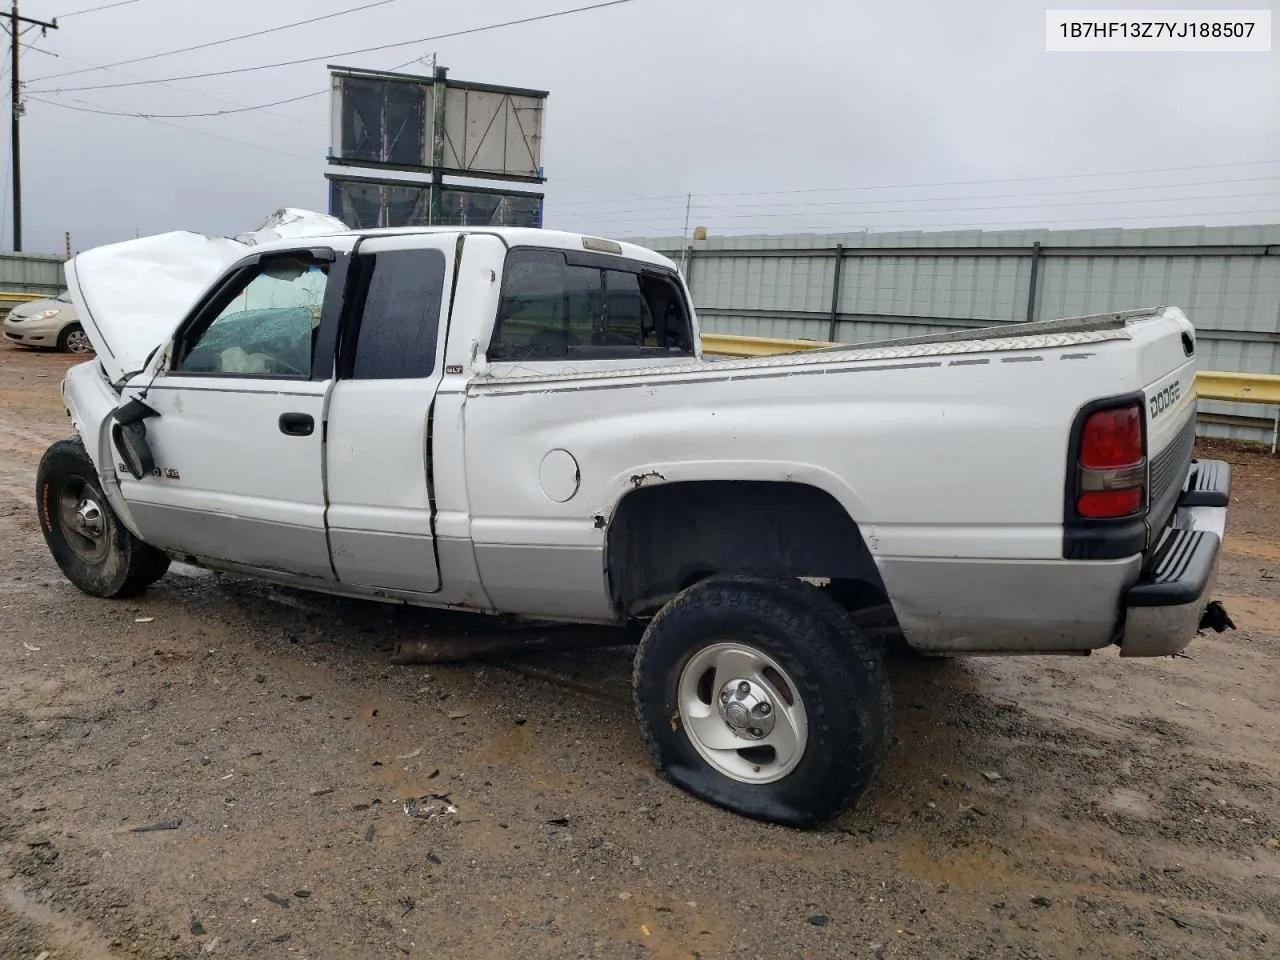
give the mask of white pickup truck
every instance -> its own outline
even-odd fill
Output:
[[[98,357],[68,371],[63,397],[79,437],[53,444],[38,467],[37,496],[42,528],[56,562],[78,588],[101,598],[135,594],[163,575],[171,559],[318,591],[425,606],[643,628],[634,666],[636,712],[661,770],[689,792],[750,816],[801,826],[829,818],[866,789],[890,742],[890,697],[878,641],[859,626],[859,612],[879,607],[911,648],[924,653],[1082,654],[1115,644],[1128,657],[1178,653],[1201,628],[1230,625],[1211,597],[1230,490],[1227,464],[1191,459],[1195,432],[1195,329],[1176,307],[1027,324],[753,359],[704,359],[686,284],[669,260],[637,246],[551,230],[452,228],[351,231],[325,216],[283,209],[257,231],[232,240],[178,232],[89,250],[67,264],[68,283]]]

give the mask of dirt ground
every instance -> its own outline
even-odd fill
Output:
[[[1212,452],[1235,463],[1235,492],[1219,592],[1240,630],[1200,637],[1182,658],[1125,662],[1109,651],[1087,658],[979,658],[893,665],[897,740],[888,766],[860,805],[826,828],[805,833],[748,821],[690,798],[656,776],[633,724],[625,647],[427,668],[389,666],[391,644],[439,626],[436,614],[304,594],[177,566],[141,599],[117,603],[84,597],[63,579],[43,545],[33,507],[34,468],[47,443],[70,433],[57,388],[69,359],[0,345],[0,956],[6,960],[100,960],[217,957],[308,958],[829,958],[1280,957],[1280,460],[1219,445]],[[405,816],[404,799],[448,794],[457,811],[430,819]]]

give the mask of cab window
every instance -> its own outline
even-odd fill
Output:
[[[315,263],[308,258],[290,256],[270,258],[251,271],[223,297],[225,304],[176,360],[174,371],[233,376],[271,376],[309,378],[315,339],[320,321],[328,277],[328,263]]]
[[[583,358],[608,359],[691,355],[693,351],[690,321],[680,286],[673,274],[645,263],[604,255],[531,248],[514,248],[507,256],[498,313],[488,353],[490,361],[541,361]]]
[[[358,380],[422,378],[431,376],[436,366],[436,352],[445,282],[446,262],[444,254],[436,249],[411,249],[363,255],[358,260],[363,293],[357,328],[345,334],[355,342],[348,376]]]

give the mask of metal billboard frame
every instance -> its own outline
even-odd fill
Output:
[[[470,177],[484,180],[542,183],[541,141],[547,91],[475,82],[447,80],[447,71],[437,68],[435,77],[328,65],[331,78],[331,142],[328,160],[331,165],[402,172]],[[350,156],[344,146],[345,92],[343,80],[361,80],[421,89],[420,130],[413,131],[409,152],[416,152],[422,162],[386,158],[386,143],[382,144],[378,158]],[[473,166],[494,135],[501,114],[501,151],[504,162],[516,136],[529,160],[520,170]],[[481,111],[472,124],[472,97],[489,98],[476,104]],[[385,100],[380,137],[386,140]],[[442,111],[435,97],[440,89],[445,91]],[[486,117],[482,109],[492,106],[493,113]],[[412,150],[413,144],[421,144],[421,150]],[[438,125],[443,136],[436,137]],[[406,118],[417,122],[417,115]],[[536,100],[536,107],[526,105]]]
[[[454,184],[435,184],[430,181],[398,179],[352,175],[327,171],[324,175],[329,182],[329,213],[345,221],[340,193],[344,185],[380,188],[376,222],[348,224],[358,228],[399,227],[408,225],[475,226],[484,224],[465,223],[446,219],[443,214],[446,200],[466,195],[496,197],[502,200],[529,201],[536,202],[536,214],[534,223],[502,224],[497,225],[541,227],[545,196],[542,192],[504,190],[499,188]],[[409,224],[390,222],[391,205],[385,192],[386,188],[416,190],[426,199],[430,224]],[[439,204],[432,202],[439,196]]]

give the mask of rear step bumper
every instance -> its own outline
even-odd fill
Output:
[[[1170,656],[1183,650],[1198,633],[1216,583],[1220,549],[1224,535],[1231,482],[1231,465],[1222,461],[1203,460],[1192,462],[1185,488],[1178,502],[1171,527],[1166,530],[1148,560],[1139,579],[1126,593],[1124,633],[1120,643],[1122,656]]]

